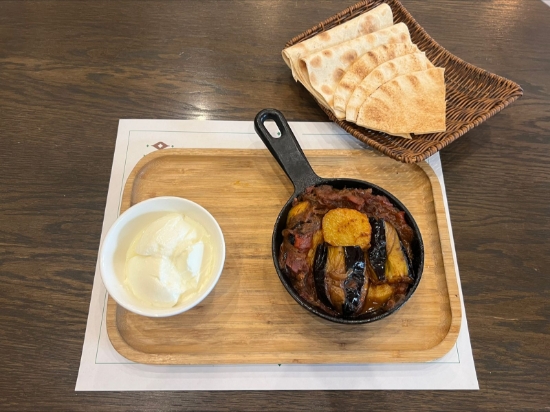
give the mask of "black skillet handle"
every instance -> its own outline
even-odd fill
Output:
[[[257,114],[254,121],[255,130],[266,146],[290,179],[294,185],[296,194],[302,192],[305,188],[321,182],[322,180],[312,169],[286,120],[281,112],[275,109],[264,109]],[[271,136],[263,123],[267,120],[273,120],[280,130],[281,136],[277,138]]]

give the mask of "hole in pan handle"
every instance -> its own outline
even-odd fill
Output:
[[[264,109],[257,114],[254,121],[255,130],[278,163],[292,182],[296,193],[300,193],[308,187],[320,183],[323,179],[316,174],[311,167],[284,116],[281,112],[275,109]],[[265,126],[264,122],[268,120],[273,120],[279,129],[281,137],[275,138],[271,135]]]

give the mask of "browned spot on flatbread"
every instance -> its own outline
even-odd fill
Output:
[[[353,90],[353,84],[352,84],[349,82],[342,80],[338,85],[338,87],[341,87],[345,90]]]
[[[374,123],[378,123],[382,121],[386,116],[387,111],[381,106],[386,106],[377,99],[370,98],[366,107],[361,108],[361,111],[364,117],[365,118]],[[377,104],[372,104],[375,103]]]
[[[398,86],[398,82],[396,80],[392,80],[391,82],[386,83],[385,92],[391,100],[391,99],[394,95],[398,95],[400,92],[395,88]]]
[[[333,53],[331,50],[325,49],[327,50],[323,50],[323,52],[322,52],[324,56],[328,58],[332,57]]]
[[[378,123],[379,122],[383,119],[384,115],[384,114],[379,108],[375,107],[372,107],[370,111],[370,119]]]
[[[341,60],[344,63],[349,65],[350,64],[357,58],[357,52],[353,50],[349,50],[342,55]]]
[[[378,55],[372,51],[369,51],[364,58],[364,60],[377,61],[378,59]]]
[[[334,83],[338,83],[343,76],[344,76],[345,72],[345,71],[339,68],[335,70],[333,74],[333,80],[336,82]]]
[[[359,31],[361,35],[370,34],[368,33],[374,32],[377,27],[376,22],[377,24],[377,20],[376,17],[372,16],[368,16],[360,26]]]
[[[399,37],[400,41],[403,42],[407,41],[408,37],[406,34],[407,33],[401,33]]]
[[[316,85],[318,84],[317,81],[315,74],[311,73],[309,78],[310,82],[312,85]]]
[[[362,79],[367,76],[369,72],[369,68],[367,65],[363,64],[360,64],[355,66],[353,71],[357,76]]]
[[[321,88],[321,90],[324,94],[331,95],[333,93],[332,89],[328,86],[327,85],[323,85]]]
[[[321,60],[320,56],[315,56],[310,62],[311,66],[317,68],[319,68],[321,65]]]
[[[320,40],[325,41],[329,41],[331,37],[329,33],[327,32],[321,32],[318,36]]]
[[[412,85],[416,88],[420,86],[420,83],[417,77],[413,75],[408,76],[408,77]]]
[[[388,60],[391,60],[398,56],[402,54],[402,51],[399,44],[397,44],[396,47],[388,48],[385,52],[388,58]]]

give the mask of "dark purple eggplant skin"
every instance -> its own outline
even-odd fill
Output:
[[[385,263],[387,258],[385,230],[384,225],[384,220],[371,217],[368,218],[372,228],[371,237],[371,246],[368,251],[368,256],[370,264],[375,274],[380,282],[384,282],[386,280],[385,275]]]
[[[328,255],[328,248],[327,244],[323,242],[317,246],[315,253],[314,260],[313,272],[314,280],[315,287],[318,299],[325,305],[329,308],[335,309],[334,308],[327,296],[326,285],[326,267]]]
[[[404,256],[405,260],[407,264],[407,270],[408,278],[409,278],[411,282],[415,280],[414,279],[412,275],[413,271],[411,260],[409,258],[407,254],[407,251],[402,242],[400,240],[400,244],[402,252]]]
[[[345,259],[348,276],[343,283],[343,287],[345,295],[345,300],[342,306],[343,316],[346,317],[351,317],[357,310],[359,306],[361,298],[361,291],[365,281],[365,271],[366,265],[362,249],[358,246],[345,246],[344,251]]]

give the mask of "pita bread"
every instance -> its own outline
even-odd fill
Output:
[[[356,59],[374,48],[383,44],[394,43],[411,43],[410,35],[407,27],[403,22],[389,27],[311,54],[300,59],[300,65],[297,73],[299,79],[310,92],[321,102],[331,108],[335,89],[347,69]]]
[[[432,68],[424,71],[415,72],[397,77],[382,85],[368,97],[360,109],[357,119],[357,124],[364,127],[396,135],[397,134],[411,133],[420,134],[441,132],[446,130],[445,118],[446,112],[444,68]]]
[[[384,3],[379,6],[348,21],[329,30],[322,32],[311,38],[296,44],[283,50],[282,55],[285,62],[291,68],[293,77],[298,80],[296,73],[299,66],[299,59],[302,57],[317,51],[322,50],[335,45],[379,30],[393,25],[393,18],[392,11],[389,5]]]
[[[410,54],[406,54],[383,63],[377,67],[367,75],[355,89],[351,95],[346,105],[345,112],[346,121],[356,122],[358,112],[364,101],[380,86],[396,77],[414,72],[426,70],[428,67],[429,61],[423,52],[417,52]]]
[[[350,97],[355,89],[367,75],[384,62],[391,60],[397,57],[413,53],[418,52],[418,48],[414,45],[410,43],[392,43],[383,45],[370,50],[354,62],[344,75],[338,84],[334,96],[334,113],[340,119],[346,118],[346,108]]]

